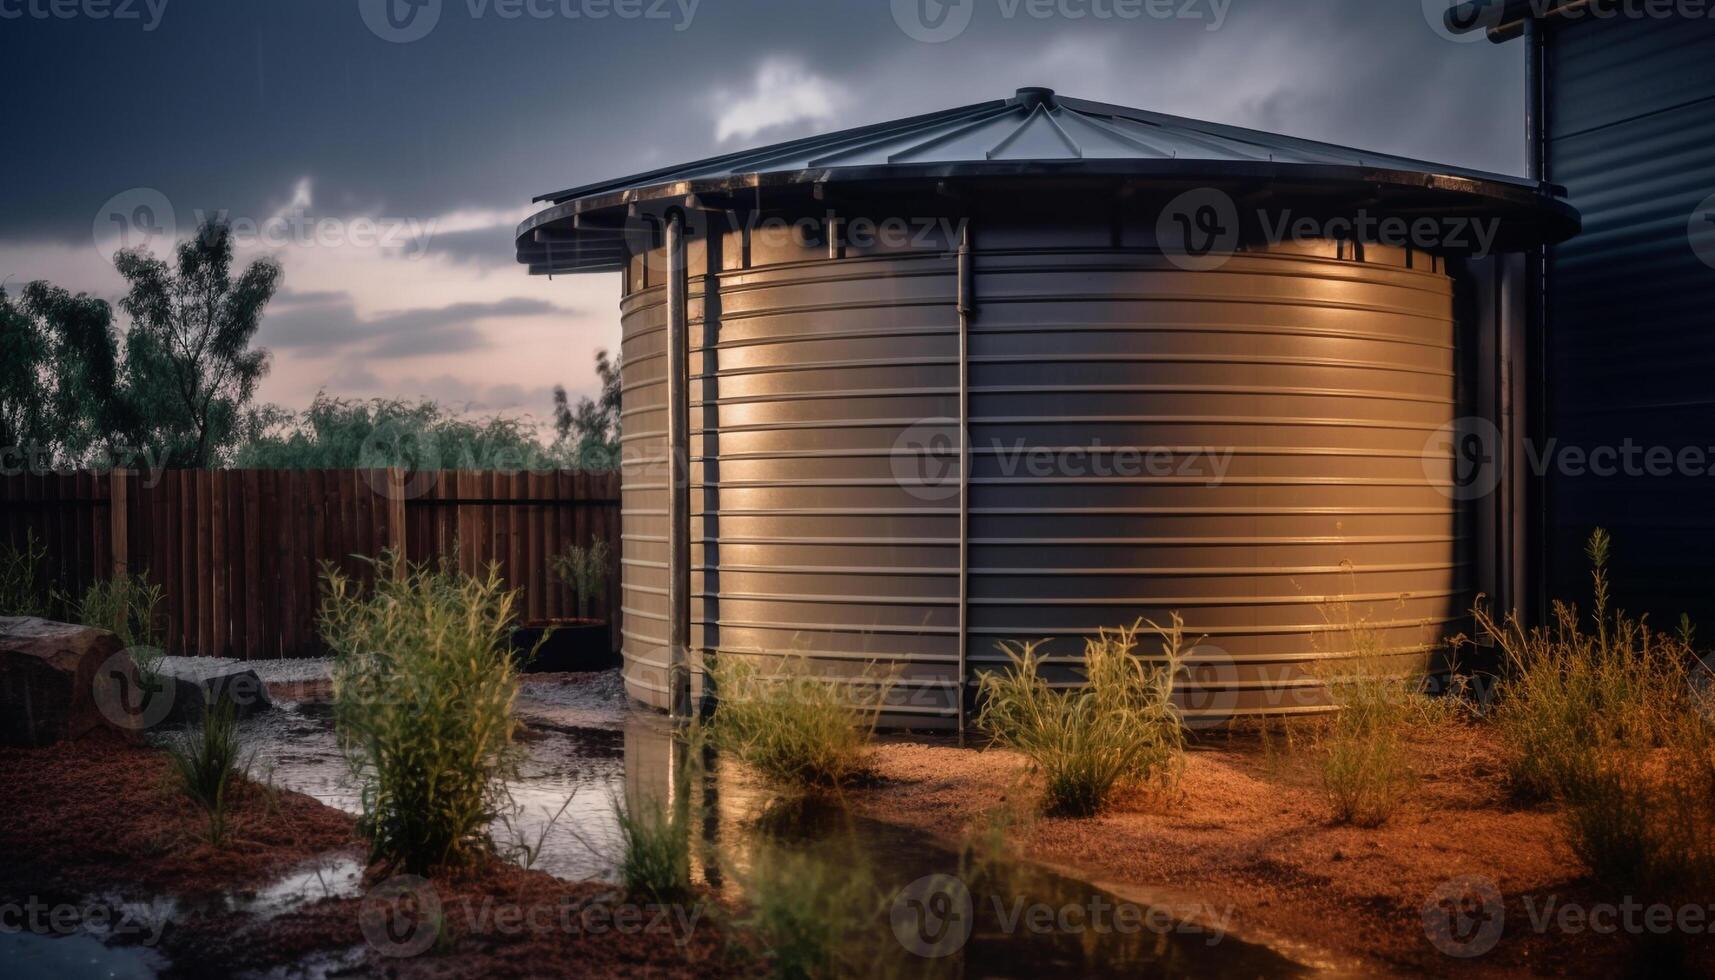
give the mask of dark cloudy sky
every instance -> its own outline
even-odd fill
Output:
[[[545,412],[551,384],[592,387],[591,353],[618,341],[616,277],[530,279],[511,260],[511,231],[536,194],[777,139],[1006,96],[1022,85],[1046,85],[1068,94],[1513,174],[1522,169],[1522,48],[1446,39],[1426,12],[1446,0],[836,0],[0,0],[0,89],[6,100],[0,166],[0,281],[11,287],[39,277],[114,298],[122,287],[107,258],[120,235],[185,233],[205,213],[222,209],[245,231],[245,255],[275,254],[285,267],[285,287],[267,317],[260,338],[276,355],[262,398],[301,407],[321,388],[340,395],[428,395],[480,410]]]

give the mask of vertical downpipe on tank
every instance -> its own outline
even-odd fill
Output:
[[[668,617],[667,642],[669,713],[675,722],[689,718],[692,713],[689,657],[690,619],[689,428],[688,269],[684,235],[684,213],[676,209],[669,214],[665,227],[665,248],[667,256],[667,359],[668,413],[667,436],[669,491],[668,522]]]
[[[1538,427],[1546,425],[1548,400],[1546,328],[1547,245],[1537,245],[1526,252],[1526,344],[1537,352],[1536,362],[1526,373],[1525,385],[1530,404],[1524,429],[1530,437],[1545,439],[1550,433]],[[1526,127],[1528,177],[1539,182],[1548,180],[1546,139],[1545,40],[1537,17],[1527,12],[1524,22],[1524,42],[1526,50]],[[1529,556],[1524,564],[1524,580],[1534,583],[1529,596],[1524,595],[1520,582],[1511,596],[1515,608],[1528,605],[1527,617],[1538,621],[1547,614],[1546,580],[1542,565],[1548,541],[1549,482],[1543,479],[1536,481],[1539,496],[1524,537]],[[1518,515],[1510,516],[1506,528],[1510,541]]]
[[[966,728],[967,673],[969,609],[970,447],[969,422],[969,325],[974,312],[972,288],[972,254],[969,223],[967,219],[961,223],[957,259],[957,279],[959,419],[959,542],[957,704],[957,727],[962,736]]]

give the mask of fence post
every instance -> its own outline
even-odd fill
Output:
[[[385,546],[394,551],[396,567],[401,568],[408,559],[407,547],[405,483],[404,471],[397,467],[388,467],[387,472],[387,520],[388,528],[385,538]]]
[[[128,504],[129,472],[116,468],[109,472],[110,487],[109,504],[110,517],[109,526],[111,565],[110,575],[116,578],[129,572]]]

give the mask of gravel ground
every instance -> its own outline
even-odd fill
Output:
[[[245,661],[231,658],[179,657],[168,656],[161,659],[163,668],[172,671],[178,669],[194,669],[200,671],[223,666],[243,666],[254,670],[260,680],[267,684],[273,684],[320,680],[331,678],[332,658],[261,660]]]

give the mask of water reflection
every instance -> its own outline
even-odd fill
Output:
[[[787,917],[812,912],[821,919],[811,924],[840,939],[832,964],[837,972],[868,975],[966,977],[1275,976],[1299,972],[1290,961],[1207,928],[1190,929],[1152,909],[1128,906],[1096,888],[1019,862],[962,854],[927,841],[923,834],[854,815],[838,805],[782,798],[737,765],[675,737],[665,718],[645,709],[630,710],[616,676],[591,685],[526,684],[519,701],[526,758],[510,792],[522,809],[511,826],[495,828],[501,840],[511,833],[542,844],[534,866],[564,878],[612,880],[623,847],[614,806],[647,799],[688,806],[694,820],[693,876],[735,908],[757,899],[773,899]],[[324,705],[299,703],[246,723],[260,760],[278,784],[355,812],[358,791],[334,741],[331,714]]]

